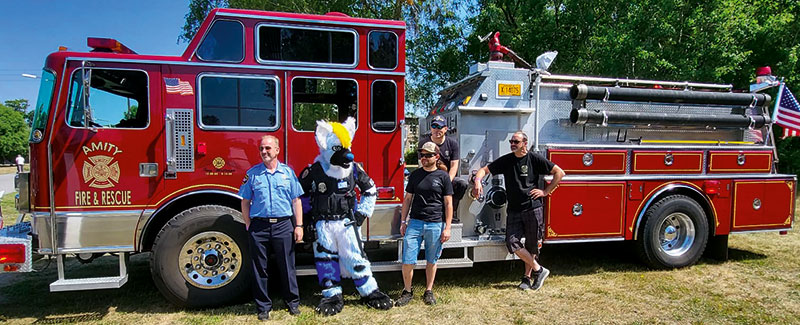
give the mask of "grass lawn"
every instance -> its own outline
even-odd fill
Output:
[[[17,211],[15,208],[15,196],[17,192],[13,192],[11,193],[5,193],[0,200],[0,208],[2,209],[3,217],[3,221],[4,225],[9,225],[13,224],[18,216]]]
[[[541,262],[553,272],[540,291],[524,292],[515,289],[524,266],[519,261],[483,263],[469,269],[448,269],[439,271],[434,291],[439,301],[435,306],[423,305],[420,295],[424,289],[424,272],[416,271],[414,284],[415,298],[410,305],[385,311],[371,310],[360,304],[351,283],[345,283],[346,304],[342,314],[327,318],[318,317],[312,310],[320,299],[315,277],[300,277],[302,316],[291,317],[278,297],[272,315],[273,323],[308,324],[325,323],[348,324],[391,324],[414,323],[443,324],[559,324],[580,323],[659,324],[800,323],[800,232],[794,231],[784,236],[773,233],[732,235],[730,239],[730,259],[724,262],[703,258],[694,266],[677,270],[661,271],[647,269],[634,256],[626,242],[579,244],[545,245]],[[24,274],[0,274],[0,322],[15,324],[66,322],[164,324],[240,324],[257,322],[251,300],[232,306],[206,310],[181,310],[172,306],[158,292],[149,275],[149,254],[140,254],[131,258],[129,282],[118,290],[48,293],[48,285],[57,278],[55,264],[40,272]],[[67,264],[68,275],[99,276],[98,270],[103,269],[109,275],[116,271],[116,257],[105,256],[86,266],[71,258]],[[394,298],[402,291],[400,272],[377,274],[378,285]],[[45,259],[34,263],[39,270],[48,263]]]
[[[14,165],[0,165],[0,174],[9,174],[16,173],[16,166]],[[25,171],[29,171],[30,165],[26,163],[23,167],[24,172]]]

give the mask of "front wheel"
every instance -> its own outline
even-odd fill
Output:
[[[161,230],[155,240],[151,257],[151,273],[154,281],[160,292],[171,302],[179,306],[193,308],[211,307],[234,303],[249,292],[252,275],[250,264],[247,233],[239,212],[228,207],[213,205],[206,205],[191,208],[173,217]]]
[[[701,256],[706,246],[709,233],[708,224],[704,210],[695,200],[683,195],[672,195],[659,200],[648,209],[645,215],[645,223],[637,243],[639,254],[645,263],[655,268],[679,268],[694,264]]]

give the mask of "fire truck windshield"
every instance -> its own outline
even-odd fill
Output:
[[[34,117],[31,130],[30,139],[31,142],[40,142],[43,138],[44,131],[47,123],[47,119],[51,104],[55,81],[55,77],[53,73],[43,69],[37,102],[35,108]]]

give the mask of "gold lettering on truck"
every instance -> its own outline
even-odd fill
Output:
[[[83,146],[82,150],[86,156],[86,160],[82,164],[81,175],[85,184],[91,188],[102,189],[109,189],[104,191],[84,190],[78,190],[74,192],[74,204],[77,206],[114,206],[131,205],[131,190],[115,190],[113,189],[119,182],[121,174],[118,159],[114,159],[116,155],[123,152],[119,147],[111,143],[102,142],[94,142]]]

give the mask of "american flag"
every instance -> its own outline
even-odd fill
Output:
[[[194,95],[192,86],[191,86],[188,81],[183,81],[178,78],[164,78],[166,89],[167,94]]]
[[[784,131],[783,138],[800,135],[800,105],[792,93],[784,86],[781,94],[775,123],[783,127]]]

